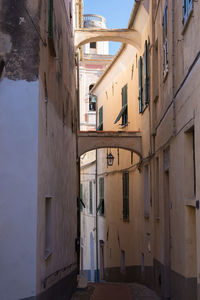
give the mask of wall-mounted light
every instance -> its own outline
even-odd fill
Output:
[[[107,155],[107,164],[108,166],[112,166],[114,161],[114,157],[111,152],[108,154]]]

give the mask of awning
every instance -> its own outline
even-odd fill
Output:
[[[127,104],[125,104],[122,108],[116,119],[114,123],[115,124],[119,121],[123,114],[126,110],[127,108]]]

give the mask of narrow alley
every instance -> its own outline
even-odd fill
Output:
[[[0,230],[0,300],[200,300],[200,70],[200,0],[11,0],[0,0]]]
[[[159,300],[160,298],[153,291],[142,285],[135,283],[100,283],[99,284],[91,283],[88,287],[87,289],[80,290],[76,292],[73,296],[71,300],[125,300]]]

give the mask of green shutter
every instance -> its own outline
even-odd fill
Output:
[[[98,130],[103,130],[103,107],[102,105],[99,109],[99,125],[97,129]]]
[[[101,204],[100,209],[100,215],[104,215],[104,178],[102,177],[100,178],[99,179],[99,199]]]
[[[139,113],[142,113],[143,107],[143,102],[142,104],[143,99],[141,98],[143,98],[143,94],[142,81],[142,65],[143,65],[142,61],[142,57],[140,55],[139,62]]]
[[[127,104],[127,85],[125,85],[122,89],[122,107]]]
[[[48,14],[49,19],[48,24],[48,37],[49,39],[53,39],[53,0],[48,0],[48,12],[49,16]]]
[[[90,201],[90,214],[94,213],[93,212],[93,204],[92,189],[92,181],[89,182],[89,187]]]
[[[80,184],[80,209],[82,212],[83,208],[83,203],[82,205],[83,197],[83,193],[82,189],[83,191],[82,184]]]
[[[123,172],[123,218],[124,220],[128,220],[129,218],[129,173],[127,172]]]
[[[145,42],[145,53],[144,57],[145,61],[145,71],[144,69],[145,73],[145,104],[148,104],[148,96],[149,98],[148,91],[148,48],[147,39]]]

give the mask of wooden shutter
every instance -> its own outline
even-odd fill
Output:
[[[53,39],[53,0],[48,0],[48,18],[49,16],[48,25],[48,37],[49,39]]]
[[[80,186],[80,209],[82,212],[83,208],[83,203],[82,205],[83,197],[83,187],[81,183]]]
[[[142,78],[142,69],[143,65],[142,58],[140,55],[139,62],[139,113],[142,113],[143,107],[143,102],[142,104],[143,99],[141,98],[143,98],[143,94],[142,81],[143,81]]]
[[[103,107],[102,105],[99,109],[99,125],[98,130],[103,130]]]
[[[127,172],[123,172],[123,218],[124,220],[128,220],[129,218],[129,173]]]
[[[90,207],[89,205],[90,210],[90,214],[94,213],[93,212],[93,202],[92,191],[93,193],[92,188],[92,181],[90,181],[89,184],[89,188],[90,202]]]
[[[127,103],[127,85],[125,85],[122,89],[122,106],[126,105]]]
[[[149,100],[148,102],[149,99],[147,98],[149,97],[148,92],[148,44],[146,39],[145,44],[145,53],[144,57],[145,61],[145,71],[144,69],[145,73],[145,104],[148,104]]]
[[[100,209],[100,215],[104,215],[104,178],[102,177],[100,178],[99,179],[99,199],[101,204]]]

